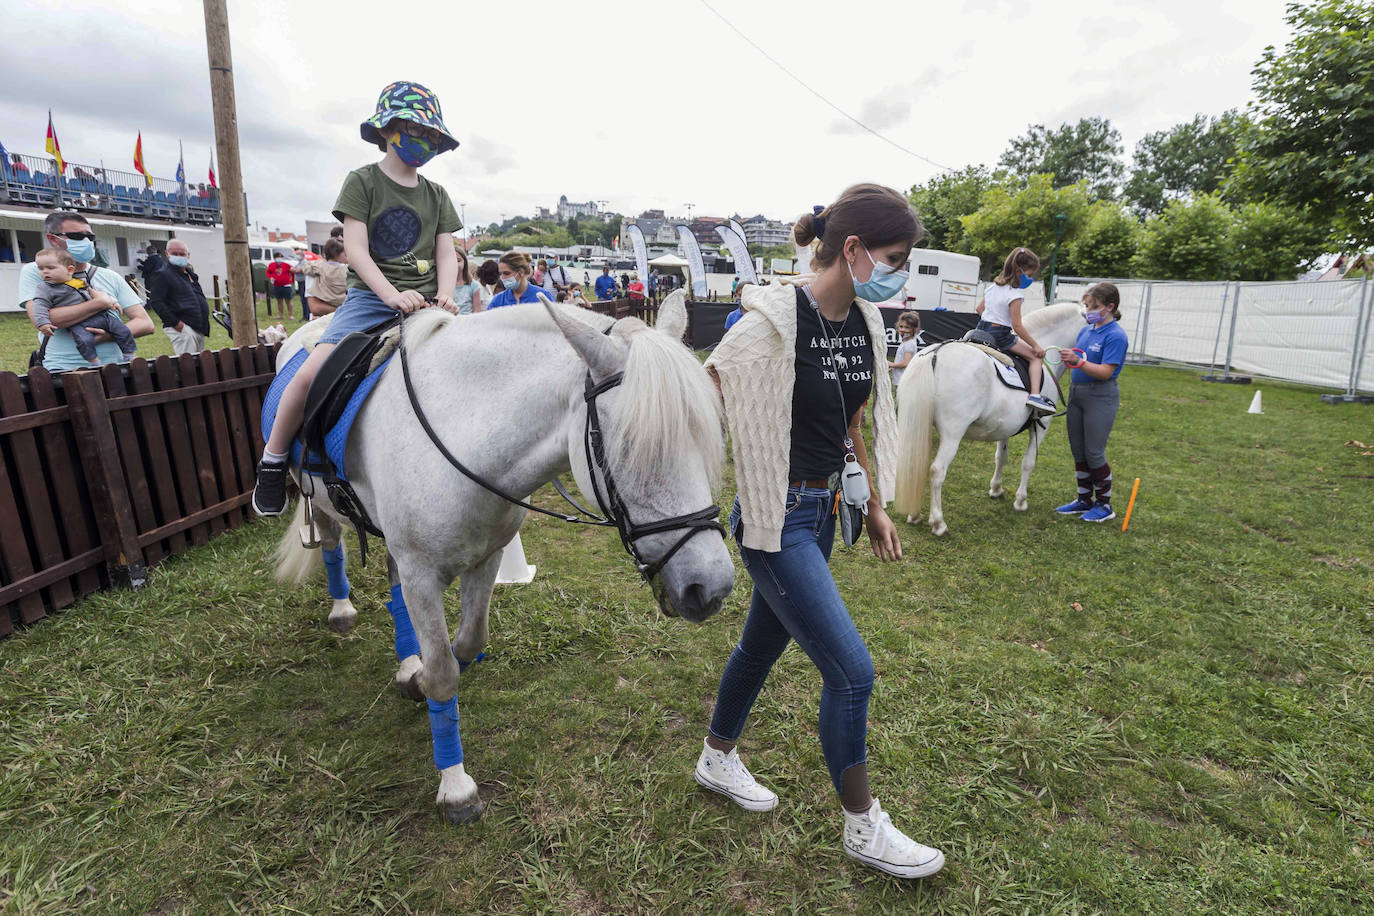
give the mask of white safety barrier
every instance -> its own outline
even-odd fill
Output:
[[[1339,390],[1348,396],[1374,392],[1374,344],[1369,326],[1374,323],[1374,300],[1369,279],[1342,281],[1242,282],[1201,282],[1062,277],[1056,282],[1055,301],[1076,300],[1095,282],[1113,282],[1121,292],[1122,323],[1130,333],[1129,358],[1209,367],[1225,379],[1235,373],[1279,379]]]

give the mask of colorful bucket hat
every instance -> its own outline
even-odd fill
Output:
[[[439,146],[439,153],[459,147],[459,142],[452,136],[443,122],[439,101],[432,91],[419,84],[406,81],[396,81],[384,88],[378,100],[376,113],[360,125],[360,132],[363,139],[379,146],[386,145],[380,133],[393,119],[401,118],[431,128],[444,136]]]

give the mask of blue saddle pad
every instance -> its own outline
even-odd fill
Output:
[[[351,428],[363,403],[377,383],[393,357],[389,357],[361,382],[350,398],[339,420],[327,433],[325,439],[326,458],[335,467],[340,478],[346,480],[345,455],[346,447]],[[269,438],[283,392],[309,355],[303,350],[294,355],[277,373],[264,400],[261,417],[263,438]],[[291,462],[297,465],[301,460],[304,446],[298,438],[292,443]],[[319,457],[312,454],[311,461]]]

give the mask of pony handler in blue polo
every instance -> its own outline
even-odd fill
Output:
[[[1077,481],[1076,500],[1055,509],[1060,515],[1080,515],[1083,521],[1103,522],[1116,518],[1111,503],[1112,475],[1106,456],[1106,444],[1119,408],[1120,395],[1117,380],[1129,348],[1127,333],[1120,326],[1120,294],[1114,283],[1098,283],[1088,289],[1083,296],[1084,318],[1089,326],[1079,332],[1075,350],[1061,349],[1058,354],[1072,370],[1066,421]]]
[[[437,96],[417,83],[397,81],[383,89],[374,115],[360,125],[361,137],[386,154],[381,160],[348,173],[332,214],[344,224],[344,244],[348,260],[347,292],[321,339],[283,393],[271,433],[258,468],[252,507],[259,516],[280,516],[286,505],[287,456],[302,419],[308,387],[330,351],[350,333],[371,329],[395,316],[427,307],[427,300],[456,315],[459,309],[452,299],[458,272],[457,258],[451,236],[462,226],[445,188],[419,175],[417,170],[435,156],[460,145],[444,124]]]

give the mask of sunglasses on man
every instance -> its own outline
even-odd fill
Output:
[[[65,238],[69,240],[84,240],[95,241],[97,237],[94,232],[65,232],[63,233],[51,233],[53,237]]]

